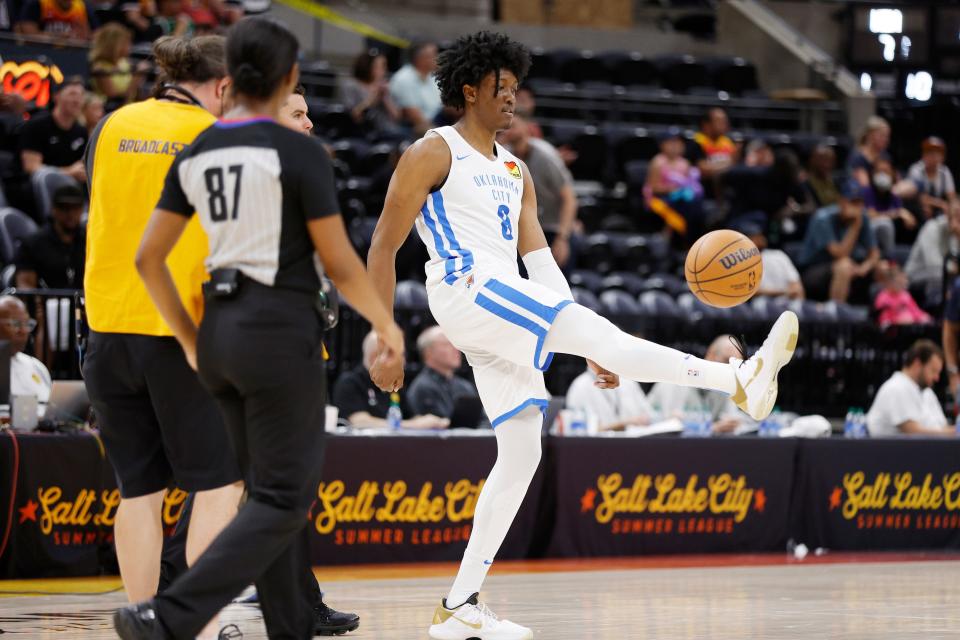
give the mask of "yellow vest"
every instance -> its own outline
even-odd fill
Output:
[[[215,122],[215,117],[199,106],[152,99],[124,107],[111,114],[91,143],[92,167],[84,286],[88,323],[97,332],[168,336],[173,335],[149,296],[135,267],[135,256],[148,221],[159,199],[167,173],[175,157],[205,129]],[[198,219],[194,215],[167,261],[183,303],[194,320],[199,322],[203,309],[201,285],[206,278],[204,263],[209,245]]]

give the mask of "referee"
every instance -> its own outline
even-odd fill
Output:
[[[286,29],[265,19],[249,18],[230,28],[227,44],[227,63],[235,106],[224,120],[207,129],[174,163],[138,253],[137,264],[148,290],[191,362],[198,362],[202,381],[217,399],[248,481],[248,499],[235,518],[193,566],[155,599],[119,610],[113,619],[121,638],[192,637],[250,581],[257,585],[268,635],[272,638],[309,638],[312,634],[312,601],[297,584],[305,550],[300,533],[320,477],[323,449],[324,370],[321,345],[322,323],[316,307],[321,265],[357,310],[371,321],[386,346],[384,358],[394,364],[402,357],[404,336],[379,298],[349,242],[338,211],[330,161],[320,143],[277,124],[278,113],[298,81],[297,39]],[[179,297],[166,260],[196,210],[209,239],[211,281],[206,288],[206,310],[199,330]]]
[[[90,333],[83,372],[108,456],[115,471],[121,496],[115,524],[116,549],[125,590],[132,603],[152,596],[157,591],[163,535],[161,513],[164,490],[172,483],[195,495],[196,514],[189,529],[185,554],[191,563],[235,515],[241,492],[240,473],[217,407],[188,364],[170,328],[156,310],[134,267],[135,252],[174,156],[220,115],[226,86],[225,39],[213,35],[190,40],[163,38],[152,49],[163,78],[155,98],[119,109],[102,122],[94,132],[85,160],[91,193],[84,288]],[[169,260],[174,285],[192,317],[198,317],[203,307],[199,292],[205,274],[200,256],[206,255],[206,240],[199,224],[190,224]]]

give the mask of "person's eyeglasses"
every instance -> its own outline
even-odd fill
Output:
[[[24,321],[9,319],[0,321],[6,326],[15,330],[22,330],[33,331],[37,325],[37,321],[33,319],[29,319]]]

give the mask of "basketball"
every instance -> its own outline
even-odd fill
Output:
[[[726,308],[735,306],[749,300],[758,289],[763,273],[762,259],[759,250],[753,242],[743,234],[732,230],[722,229],[705,234],[695,242],[688,252],[685,263],[685,278],[693,294],[704,303],[715,307]]]

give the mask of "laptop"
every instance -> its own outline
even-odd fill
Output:
[[[90,405],[89,398],[83,380],[56,380],[52,382],[51,394],[43,417],[44,421],[59,422],[86,423]]]

